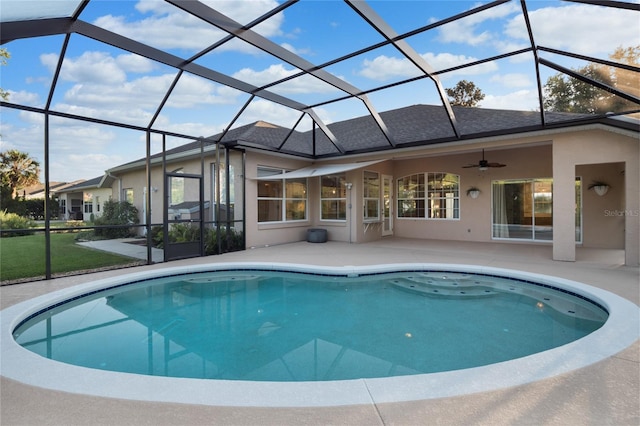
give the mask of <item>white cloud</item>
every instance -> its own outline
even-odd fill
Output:
[[[263,86],[268,84],[299,73],[300,71],[296,69],[286,69],[283,64],[274,64],[265,69],[258,71],[248,68],[244,68],[233,74],[233,77],[259,87]],[[324,93],[337,91],[336,88],[311,75],[303,75],[267,89],[281,94],[304,93]]]
[[[241,92],[224,86],[218,85],[208,80],[188,74],[183,74],[171,95],[166,105],[177,108],[193,108],[202,105],[228,104],[235,102],[237,97]]]
[[[39,94],[33,92],[29,92],[24,90],[16,91],[10,90],[6,90],[9,94],[9,101],[16,104],[36,106],[41,106],[41,103]]]
[[[72,58],[67,55],[64,60],[60,75],[63,80],[67,81],[87,83],[88,82],[98,82],[102,84],[117,84],[126,81],[126,73],[112,56],[105,52],[87,51],[77,58]],[[58,54],[44,54],[39,57],[42,64],[49,69],[52,74],[55,70],[58,62]]]
[[[78,170],[89,170],[91,172],[101,170],[103,171],[111,167],[115,164],[120,164],[125,161],[121,156],[117,155],[98,154],[94,153],[89,153],[87,154],[69,154],[64,162],[68,166],[73,166],[74,169]],[[90,168],[85,167],[90,164]],[[96,177],[95,175],[90,177]]]
[[[610,7],[599,7],[588,5],[568,5],[560,7],[547,7],[529,11],[530,19],[535,41],[538,46],[544,46],[589,55],[610,54],[626,40],[631,45],[636,45],[640,36],[640,27],[637,13],[631,12]],[[521,17],[517,17],[508,22],[505,31],[508,36],[519,39],[528,40],[528,35],[525,27],[520,25]],[[594,39],[594,31],[598,32]]]
[[[54,104],[54,110],[95,118],[146,126],[155,112],[175,77],[174,73],[155,76],[146,76],[128,81],[107,82],[90,80],[85,82],[75,84],[67,88],[64,94],[64,101]],[[226,104],[234,102],[239,92],[189,74],[183,74],[179,82],[169,98],[166,106],[180,109],[195,108],[201,105]],[[80,71],[74,74],[79,77],[88,71]]]
[[[288,127],[292,127],[301,115],[301,112],[261,99],[257,99],[252,102],[243,113],[234,127],[255,122],[256,121],[265,121],[277,125]]]
[[[105,15],[95,20],[94,24],[111,31],[158,48],[167,49],[176,49],[199,50],[217,41],[227,34],[167,3],[154,0],[140,0],[135,7],[141,13],[149,16],[136,21],[128,21],[126,16]],[[252,0],[248,8],[247,2],[230,0],[224,1],[216,0],[202,2],[241,24],[247,23],[278,6],[277,2],[273,0]],[[256,26],[253,30],[267,37],[280,34],[280,27],[284,16],[280,13]],[[253,47],[239,43],[226,43],[218,51],[231,49],[249,51],[255,51]],[[189,28],[189,37],[184,37],[184,31]]]
[[[152,113],[136,107],[115,109],[117,108],[108,108],[84,106],[79,106],[76,102],[75,104],[63,103],[59,103],[54,106],[54,110],[61,112],[85,117],[96,118],[103,120],[142,126],[148,125],[152,117]],[[76,99],[80,99],[82,103],[92,103],[97,104],[100,102],[99,95],[93,94],[81,98],[76,96]],[[109,99],[103,99],[102,101],[111,103],[116,102],[113,98]]]
[[[19,118],[20,122],[28,123],[28,125],[42,127],[44,124],[44,116],[38,113],[27,111],[19,111]]]
[[[259,87],[281,79],[287,77],[291,76],[299,72],[297,69],[287,69],[281,64],[275,64],[277,65],[272,65],[265,69],[260,71],[257,71],[250,68],[244,68],[231,75],[235,78],[253,85]]]
[[[52,181],[60,181],[71,182],[81,179],[91,179],[103,175],[106,170],[117,165],[124,163],[130,160],[118,155],[94,154],[88,154],[84,155],[78,154],[71,154],[55,158],[57,159],[51,162],[50,176]]]
[[[393,78],[397,78],[401,77],[408,78],[417,76],[421,74],[421,71],[406,58],[390,57],[384,55],[380,55],[372,60],[364,59],[362,70],[357,73],[372,80],[383,81]]]
[[[173,123],[161,126],[163,130],[171,131],[180,134],[206,137],[217,134],[224,130],[226,125],[211,125],[200,122],[187,122],[183,123]],[[186,143],[185,140],[181,140],[181,143]],[[191,140],[187,141],[191,143]]]
[[[66,59],[58,89],[58,97],[53,107],[54,110],[76,115],[147,127],[166,93],[177,74],[147,75],[133,79],[127,79],[127,72],[147,73],[153,70],[153,62],[135,55],[125,54],[114,57],[104,52],[86,52],[79,57]],[[223,86],[185,72],[172,92],[164,109],[154,123],[154,127],[185,134],[196,135],[209,135],[220,132],[222,125],[213,123],[198,109],[215,105],[235,103],[241,94],[238,90]],[[41,56],[42,62],[51,69],[57,64],[57,54]],[[84,138],[78,137],[77,140],[102,140],[97,134]],[[188,116],[180,116],[180,110],[189,110]],[[76,83],[72,85],[61,84],[69,81]],[[63,144],[55,149],[65,149]]]
[[[406,58],[390,57],[382,55],[372,60],[365,60],[363,63],[363,68],[358,74],[374,80],[382,81],[394,78],[409,78],[421,75],[422,73],[417,67]],[[430,53],[426,53],[421,55],[430,66],[436,70],[443,70],[463,64],[476,61],[478,59],[462,55],[456,55],[448,53],[442,53],[438,54]],[[493,62],[488,62],[477,66],[463,69],[441,76],[445,79],[453,75],[474,75],[487,73],[497,70],[497,65]]]
[[[138,55],[132,54],[123,54],[116,57],[116,63],[124,70],[129,72],[140,73],[147,73],[152,71],[155,67],[155,63],[148,59]]]
[[[479,28],[484,22],[496,19],[502,19],[520,10],[514,3],[507,3],[466,17],[446,24],[439,28],[439,41],[446,43],[460,43],[475,46],[491,42],[495,42],[500,40],[499,34],[486,29],[482,30]]]
[[[487,42],[494,37],[489,31],[484,31],[476,34],[474,26],[466,26],[461,23],[454,22],[456,28],[449,28],[445,31],[441,31],[440,41],[447,43],[455,42],[456,43],[463,43],[476,46]]]
[[[126,152],[130,147],[129,143],[120,141],[120,148],[116,144],[118,136],[114,128],[65,119],[57,117],[51,117],[49,132],[50,150],[50,180],[55,181],[71,181],[96,177],[103,173],[104,169],[126,162]],[[21,122],[11,123],[2,123],[2,139],[0,146],[2,150],[15,148],[27,153],[32,157],[44,164],[44,125],[42,115],[22,111],[20,115]]]
[[[90,150],[94,152],[103,150],[116,140],[116,129],[111,127],[65,119],[63,118],[53,117],[51,121],[50,130],[50,141],[56,152],[67,152],[78,153],[84,150]]]
[[[499,75],[495,75],[491,77],[489,81],[493,83],[497,83],[503,86],[512,88],[519,87],[528,87],[533,84],[528,75],[524,74],[516,73],[509,73],[507,74]]]
[[[463,55],[456,55],[448,53],[432,54],[434,53],[426,53],[421,56],[436,70],[442,70],[468,63],[471,63],[478,60],[477,58]],[[482,64],[456,71],[448,75],[475,75],[488,73],[497,70],[498,66],[495,62],[491,61]]]
[[[303,55],[311,53],[311,49],[307,48],[297,48],[289,43],[281,43],[281,47],[297,55]]]
[[[484,99],[479,103],[482,108],[515,110],[526,111],[539,110],[537,91],[524,89],[503,95],[498,96],[492,95],[486,95]]]

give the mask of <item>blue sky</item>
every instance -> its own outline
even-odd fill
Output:
[[[72,36],[51,105],[54,110],[146,127],[175,76],[175,69],[77,35]],[[346,3],[335,0],[315,1],[303,0],[254,28],[260,35],[315,64],[321,64],[382,40],[381,36],[365,24]],[[640,45],[639,13],[560,1],[528,1],[535,41],[538,45],[606,59],[617,47]],[[436,71],[529,46],[519,1],[512,2],[408,38],[407,42]],[[80,19],[187,59],[225,35],[164,2],[152,0],[132,1],[92,0]],[[70,181],[100,176],[106,169],[145,156],[144,133],[64,119],[51,118],[51,181]],[[187,74],[181,79],[153,127],[183,134],[208,136],[222,131],[250,96],[234,89]],[[461,79],[473,81],[486,95],[480,107],[526,110],[538,109],[536,78],[531,54],[524,54],[439,76],[444,87],[452,87]],[[3,45],[12,56],[1,70],[0,86],[10,93],[10,102],[40,107],[45,104],[63,40],[63,35],[14,41]],[[258,87],[298,72],[293,66],[263,53],[241,41],[232,41],[195,62]],[[362,91],[420,75],[419,70],[393,48],[386,46],[331,66],[326,70]],[[370,5],[399,35],[482,4],[468,1],[420,1],[370,1]],[[2,107],[0,119],[0,151],[17,148],[42,161],[43,116]],[[367,96],[378,112],[414,104],[440,104],[433,82],[427,79]],[[271,87],[271,91],[311,106],[340,96],[341,92],[324,82],[309,76]],[[238,126],[260,120],[291,127],[301,114],[257,97],[237,122]],[[216,10],[243,24],[278,6],[273,0],[211,1]],[[364,115],[368,112],[360,101],[345,101],[317,107],[315,112],[327,123]],[[63,4],[59,1],[22,1],[18,4],[42,12],[47,6]],[[566,67],[579,67],[586,64],[547,53],[544,57]],[[189,141],[169,138],[168,147]],[[543,68],[543,82],[556,71]],[[159,139],[154,137],[152,151],[160,150]],[[309,128],[310,120],[304,119],[300,131]],[[2,0],[3,8],[13,2]]]

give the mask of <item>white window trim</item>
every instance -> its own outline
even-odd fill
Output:
[[[272,221],[259,221],[257,222],[260,226],[272,224],[282,224],[301,223],[308,222],[309,213],[308,188],[308,179],[304,178],[306,187],[307,189],[305,198],[295,198],[287,197],[286,190],[286,183],[287,179],[284,178],[284,175],[288,170],[276,167],[266,166],[258,166],[258,176],[260,176],[260,170],[278,172],[273,174],[273,180],[270,175],[261,176],[263,181],[277,181],[281,182],[282,188],[282,197],[256,197],[256,202],[263,200],[273,201],[280,200],[281,204],[281,209],[282,215],[280,220]],[[286,207],[289,200],[305,200],[305,218],[301,219],[287,219],[287,212]],[[295,178],[296,181],[301,178]]]
[[[320,182],[320,189],[319,198],[320,202],[318,207],[319,209],[319,217],[321,222],[336,223],[346,223],[347,221],[349,207],[347,199],[347,191],[345,191],[345,197],[322,197],[322,182]],[[345,210],[345,219],[329,219],[323,218],[323,213],[322,209],[324,201],[344,201],[346,209]],[[339,172],[328,176],[344,175],[346,180],[346,172]]]
[[[378,223],[382,221],[381,214],[381,175],[379,172],[373,171],[364,170],[362,174],[363,188],[363,223]],[[368,173],[377,174],[378,186],[378,192],[377,197],[365,196],[365,193],[367,189],[365,179],[365,175]],[[377,205],[377,215],[374,217],[366,217],[365,215],[367,211],[367,202],[372,200],[376,201]]]
[[[460,175],[449,172],[417,172],[419,173],[414,173],[397,178],[395,183],[396,199],[396,211],[395,218],[399,220],[415,220],[438,221],[461,221],[460,194]],[[439,173],[454,175],[458,177],[458,195],[450,198],[453,201],[458,200],[458,217],[450,217],[452,218],[444,217],[439,218],[433,217],[427,217],[430,210],[429,203],[430,200],[429,195],[430,194],[428,186],[430,174],[441,174]],[[401,179],[415,175],[424,175],[424,198],[414,198],[417,200],[424,200],[424,216],[413,217],[403,216],[399,216],[400,210],[398,207],[398,203],[403,200],[407,200],[407,198],[401,198],[398,183]],[[438,199],[442,199],[446,200],[449,198],[438,197]],[[450,209],[455,212],[455,207]]]

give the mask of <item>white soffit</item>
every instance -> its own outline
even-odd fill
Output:
[[[386,160],[373,160],[375,161],[358,162],[354,163],[332,164],[319,164],[306,167],[279,175],[263,176],[255,179],[259,180],[290,179],[299,178],[303,178],[328,175],[340,173],[365,167],[381,162]]]

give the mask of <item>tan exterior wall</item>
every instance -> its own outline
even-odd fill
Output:
[[[312,225],[315,211],[311,201],[317,198],[317,187],[312,186],[310,178],[309,191],[309,203],[308,210],[309,220],[286,223],[258,224],[257,199],[257,168],[261,166],[294,170],[312,164],[307,161],[267,155],[260,153],[248,152],[246,158],[246,198],[247,202],[246,233],[246,248],[280,244],[297,241],[302,241],[306,239],[306,230]]]
[[[606,164],[580,165],[575,166],[576,175],[582,178],[583,188],[582,194],[583,228],[583,246],[588,247],[614,249],[625,249],[625,237],[624,233],[625,219],[623,212],[625,208],[624,203],[625,186],[624,179],[624,163],[604,163]],[[595,191],[587,188],[595,181],[605,181],[611,186],[604,196],[597,195]]]
[[[582,177],[583,241],[585,247],[610,248],[624,248],[629,264],[638,263],[639,162],[638,139],[628,134],[594,128],[580,131],[545,132],[544,136],[517,137],[467,144],[420,148],[412,151],[394,152],[394,159],[384,158],[389,153],[354,157],[335,162],[384,160],[376,164],[346,172],[347,181],[353,185],[347,192],[347,221],[324,221],[320,219],[320,177],[308,178],[307,220],[302,221],[258,224],[257,209],[257,168],[261,166],[292,170],[312,165],[310,161],[248,150],[246,157],[245,182],[246,218],[245,232],[247,248],[303,241],[309,228],[325,228],[330,240],[357,243],[382,239],[382,223],[365,223],[363,216],[363,172],[367,170],[393,177],[393,236],[437,240],[491,241],[492,182],[496,180],[543,178],[553,178],[554,260],[575,260],[575,176]],[[396,218],[396,180],[404,176],[424,172],[444,172],[458,174],[460,178],[460,218],[451,220]],[[113,188],[134,188],[134,204],[143,213],[143,188],[147,186],[144,169],[122,174]],[[162,171],[160,165],[152,168],[152,187],[160,189],[152,195],[152,223],[162,223]],[[200,174],[200,160],[170,162],[167,171],[181,169],[185,173]],[[480,171],[476,168],[462,168],[468,164],[478,164],[482,148],[486,148],[485,156],[488,161],[503,163],[507,166]],[[211,166],[216,160],[212,153],[205,160],[205,200],[211,199]],[[586,187],[595,179],[607,181],[611,186],[608,195],[600,197]],[[472,186],[480,188],[480,195],[476,200],[467,196],[465,191]],[[238,185],[242,178],[239,170],[236,177]],[[236,208],[238,218],[242,207],[239,203]]]
[[[543,145],[533,147],[504,149],[494,148],[485,152],[485,157],[488,161],[506,164],[504,168],[490,168],[485,171],[480,171],[476,168],[462,168],[467,164],[476,164],[481,157],[480,149],[470,153],[394,161],[394,178],[397,179],[411,174],[425,172],[445,172],[458,174],[460,178],[460,218],[456,220],[428,219],[395,219],[395,235],[400,237],[474,241],[491,241],[491,213],[492,209],[491,184],[493,180],[529,178],[552,178],[551,144],[542,140],[538,142]],[[471,187],[476,187],[481,190],[479,198],[473,199],[465,193]]]
[[[94,217],[98,217],[102,216],[104,209],[104,205],[107,201],[112,199],[112,192],[111,188],[101,188],[96,190],[86,191],[92,194],[92,200],[93,204],[92,208]],[[84,213],[85,221],[90,219],[91,214]]]
[[[634,136],[594,129],[595,130],[566,133],[557,136],[554,140],[553,150],[554,162],[554,260],[575,261],[575,247],[568,232],[575,227],[574,206],[569,194],[572,190],[570,186],[576,173],[587,170],[597,179],[610,181],[611,189],[604,197],[598,198],[590,191],[585,191],[583,207],[587,213],[584,230],[585,244],[590,244],[596,247],[616,247],[621,225],[620,214],[624,219],[623,231],[624,235],[625,263],[630,266],[637,266],[640,262],[640,151],[637,135]],[[624,170],[624,182],[621,186],[620,174]],[[600,165],[589,167],[577,167],[584,165]],[[590,182],[587,177],[584,183],[588,186]]]

